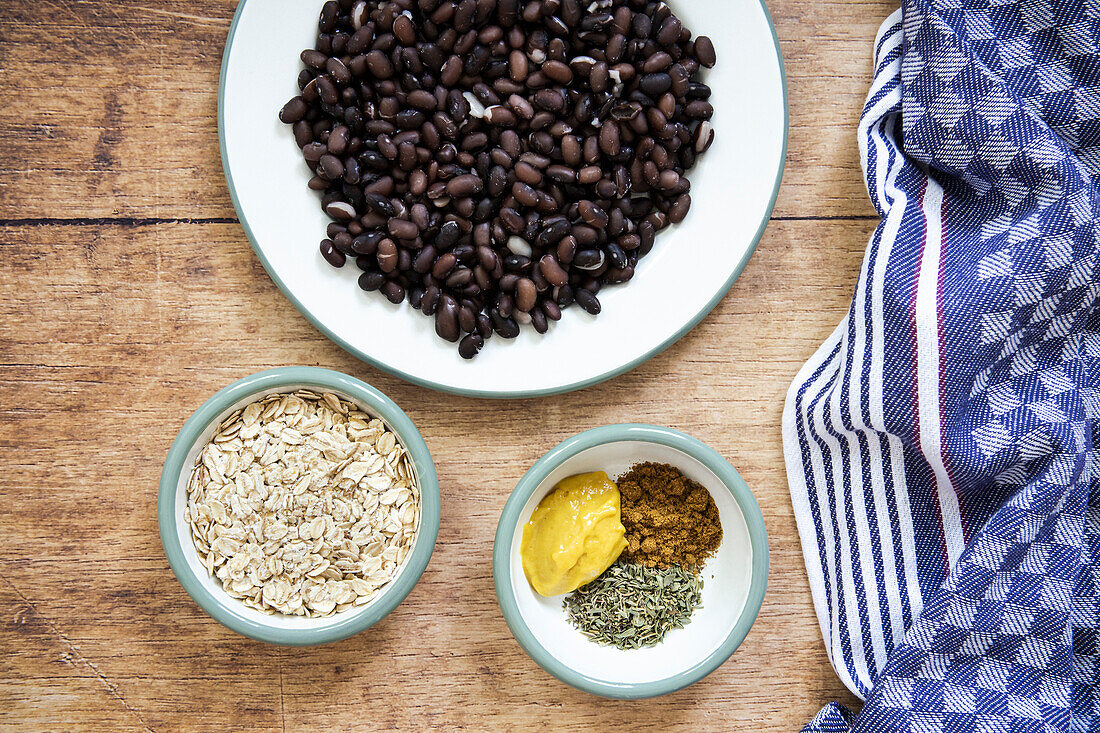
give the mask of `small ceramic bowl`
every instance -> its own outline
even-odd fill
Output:
[[[663,427],[625,424],[600,427],[569,438],[541,458],[520,481],[508,501],[498,525],[494,550],[494,578],[499,604],[511,631],[527,653],[550,674],[578,689],[610,698],[639,699],[671,693],[703,678],[729,658],[745,638],[759,611],[767,585],[768,547],[763,518],[751,491],[735,469],[713,449],[685,434]],[[519,550],[523,527],[540,501],[564,478],[579,473],[604,470],[614,479],[641,461],[671,464],[710,491],[719,510],[723,531],[722,544],[700,572],[704,583],[702,603],[684,629],[673,629],[660,644],[650,648],[626,651],[593,643],[570,625],[562,607],[563,597],[543,598],[531,588],[523,572]]]
[[[334,371],[310,367],[287,367],[253,374],[217,392],[188,419],[170,448],[161,477],[158,501],[158,518],[162,543],[171,568],[189,595],[213,618],[234,631],[260,641],[291,646],[303,646],[334,642],[365,630],[386,616],[409,594],[427,566],[437,538],[440,516],[440,497],[435,467],[423,438],[405,413],[385,395],[362,381]],[[327,617],[314,619],[266,614],[247,607],[224,592],[219,581],[208,574],[196,554],[184,517],[187,484],[196,458],[221,422],[234,411],[267,394],[292,392],[302,388],[331,392],[358,405],[365,413],[381,419],[410,453],[421,494],[421,516],[419,530],[412,549],[395,578],[368,604]]]

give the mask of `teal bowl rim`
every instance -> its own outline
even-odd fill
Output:
[[[239,21],[248,0],[240,0],[229,28],[220,71],[217,112],[220,155],[224,174],[234,209],[253,250],[271,279],[290,302],[315,328],[343,349],[364,362],[413,384],[449,394],[490,399],[512,399],[540,397],[568,393],[604,382],[634,369],[666,350],[692,330],[711,312],[730,290],[751,258],[771,218],[778,196],[786,162],[790,126],[788,87],[784,61],[775,25],[764,0],[757,0],[769,27],[779,68],[783,108],[783,126],[780,156],[769,201],[748,249],[727,280],[707,303],[677,331],[664,341],[628,363],[592,377],[552,388],[508,391],[456,387],[413,375],[390,365],[353,346],[329,328],[303,304],[277,275],[260,247],[241,206],[228,161],[225,130],[225,83],[229,58]]]
[[[231,384],[214,394],[186,421],[169,450],[160,479],[158,499],[158,520],[162,545],[172,570],[186,592],[209,615],[227,628],[258,641],[287,646],[307,646],[339,641],[365,630],[386,616],[407,597],[424,572],[433,553],[439,529],[441,502],[435,466],[425,441],[410,419],[395,403],[374,387],[346,374],[316,367],[283,367],[252,374]],[[175,511],[175,497],[187,455],[202,433],[221,412],[240,399],[275,391],[291,385],[305,385],[336,390],[353,398],[372,414],[382,418],[407,448],[416,468],[421,492],[421,519],[417,537],[409,557],[398,575],[367,610],[320,628],[293,629],[275,628],[242,616],[231,610],[231,598],[214,594],[201,583],[184,556]]]
[[[508,627],[525,652],[546,671],[561,681],[580,690],[604,697],[618,699],[643,699],[675,692],[704,678],[729,659],[744,640],[757,617],[766,591],[769,562],[768,540],[762,513],[750,488],[732,465],[715,450],[695,438],[674,429],[644,424],[618,424],[595,428],[566,439],[539,459],[520,480],[508,500],[499,521],[494,543],[493,560],[494,583],[498,601]],[[643,683],[611,683],[577,672],[561,662],[539,643],[524,620],[515,599],[510,572],[512,538],[523,508],[540,483],[562,462],[587,449],[604,444],[623,441],[636,441],[654,443],[677,449],[699,461],[715,474],[737,502],[744,516],[753,553],[749,592],[739,618],[722,643],[694,667],[662,680]]]

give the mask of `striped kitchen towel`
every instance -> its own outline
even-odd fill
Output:
[[[870,240],[850,310],[837,329],[799,374],[788,393],[783,420],[787,472],[815,608],[829,658],[844,684],[865,701],[859,714],[830,704],[805,731],[1100,732],[1100,465],[1096,451],[1100,408],[1100,285],[1097,268],[1100,185],[1100,0],[905,0],[876,38],[874,81],[857,131],[867,188],[882,219]]]

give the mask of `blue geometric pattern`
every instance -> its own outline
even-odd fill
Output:
[[[857,715],[833,703],[804,728],[811,733],[900,731],[964,733],[1100,732],[1100,156],[1100,0],[905,0],[875,39],[875,76],[858,132],[869,195],[882,217],[869,245],[849,314],[797,377],[788,394],[783,423],[788,476],[818,619],[831,661],[844,683],[866,702]]]

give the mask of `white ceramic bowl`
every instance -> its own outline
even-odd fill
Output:
[[[685,222],[662,233],[630,284],[601,290],[602,313],[595,319],[574,306],[542,337],[529,327],[513,342],[494,337],[473,362],[459,358],[456,347],[434,335],[434,322],[406,304],[394,306],[378,293],[363,293],[355,284],[360,271],[351,263],[336,271],[317,252],[329,220],[306,185],[310,175],[288,126],[276,119],[280,108],[296,93],[300,51],[313,46],[321,0],[241,0],[229,33],[223,62],[219,101],[219,127],[223,163],[230,192],[243,227],[268,273],[292,302],[317,328],[354,355],[412,382],[450,392],[486,397],[536,396],[579,389],[632,369],[681,338],[709,312],[734,283],[753,251],[773,208],[782,174],[787,135],[786,90],[779,45],[762,0],[668,0],[692,32],[712,37],[720,60],[705,76],[713,91],[715,143],[690,174],[693,207]]]
[[[293,646],[315,645],[340,640],[366,629],[386,616],[408,595],[425,570],[434,549],[440,518],[440,498],[434,462],[422,437],[406,414],[381,392],[355,378],[333,371],[312,367],[286,367],[253,374],[222,389],[201,406],[184,425],[170,449],[161,476],[158,500],[158,518],[162,543],[171,568],[189,595],[213,618],[234,631],[264,642]],[[327,617],[313,618],[260,613],[228,595],[200,562],[184,517],[188,481],[197,458],[223,420],[236,410],[267,394],[292,392],[300,388],[331,392],[358,405],[365,413],[381,419],[409,452],[421,495],[421,522],[413,547],[394,578],[368,603]]]
[[[768,563],[767,539],[761,512],[748,486],[727,461],[700,441],[671,429],[645,425],[610,425],[569,438],[540,459],[520,481],[508,501],[499,522],[494,549],[494,577],[499,603],[510,629],[525,651],[550,674],[579,689],[607,697],[634,699],[663,695],[694,683],[721,665],[743,641],[758,613],[766,587]],[[593,643],[570,625],[562,606],[563,596],[547,598],[536,593],[525,578],[519,550],[523,527],[538,504],[562,478],[579,473],[604,470],[613,478],[644,461],[672,464],[711,493],[719,510],[724,536],[717,553],[707,561],[700,575],[704,581],[702,605],[683,629],[673,629],[658,646],[626,651]]]

